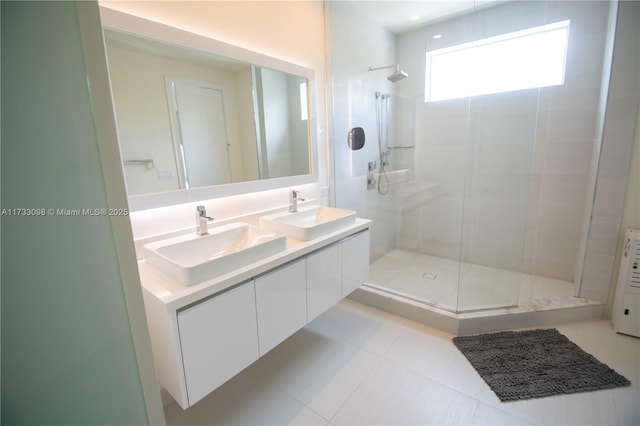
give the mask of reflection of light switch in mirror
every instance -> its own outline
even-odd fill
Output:
[[[158,169],[157,174],[158,179],[173,179],[175,178],[173,173],[172,170],[159,170]]]
[[[364,146],[365,142],[365,136],[364,129],[360,127],[355,127],[350,130],[348,136],[348,145],[350,149],[355,150],[359,150]]]

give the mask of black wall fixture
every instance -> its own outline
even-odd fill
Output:
[[[348,136],[348,145],[351,150],[359,150],[364,146],[365,142],[365,133],[363,128],[359,127],[354,127],[349,131]]]

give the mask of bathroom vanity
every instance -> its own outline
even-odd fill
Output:
[[[144,299],[157,373],[161,386],[167,390],[183,409],[190,407],[276,346],[360,286],[367,279],[369,264],[370,220],[354,218],[353,222],[305,241],[288,236],[284,249],[257,261],[243,265],[214,278],[186,286],[142,259],[139,264]]]
[[[101,15],[131,212],[183,205],[264,191],[319,183],[315,70],[196,34],[102,6]],[[370,221],[355,217],[355,212],[321,206],[298,206],[298,190],[293,190],[288,212],[279,208],[230,220],[207,222],[212,219],[198,206],[197,227],[135,241],[138,263],[157,376],[161,384],[183,409],[190,407],[361,285],[368,276]],[[216,129],[226,129],[225,138],[201,145],[191,136],[209,128],[214,120],[196,120],[200,116],[215,117]],[[218,114],[188,113],[205,109],[196,101],[206,98]],[[288,140],[289,159],[275,154],[283,140]],[[141,121],[136,111],[143,106],[149,119]],[[188,164],[187,158],[207,159],[207,163]],[[269,156],[281,158],[276,164],[266,160]],[[219,175],[209,177],[207,173],[225,171]],[[192,125],[183,127],[185,116]],[[289,129],[283,139],[281,129]],[[221,148],[222,154],[211,154]]]

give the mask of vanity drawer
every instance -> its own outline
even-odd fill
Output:
[[[307,257],[307,313],[308,321],[311,321],[340,301],[342,298],[342,243],[337,243],[313,253]]]
[[[256,303],[257,307],[258,329],[260,356],[265,354],[278,344],[290,336],[305,325],[307,321],[306,298],[306,267],[304,257],[255,279]]]
[[[178,323],[181,347],[189,406],[191,406],[259,358],[254,287],[254,283],[251,281],[178,313]]]
[[[367,281],[369,272],[370,235],[370,231],[366,230],[344,240],[342,245],[343,255],[343,270],[342,268],[343,280],[342,285],[343,297],[347,296]]]

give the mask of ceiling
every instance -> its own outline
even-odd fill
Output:
[[[360,1],[354,2],[356,7],[369,17],[373,21],[386,28],[396,34],[405,32],[448,17],[462,14],[475,8],[485,7],[490,4],[498,2],[499,0],[427,0],[420,1],[389,0],[385,1]],[[417,20],[411,21],[411,16],[419,16]]]

